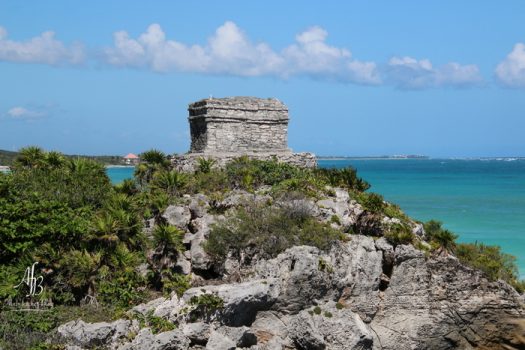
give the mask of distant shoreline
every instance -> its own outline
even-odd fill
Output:
[[[133,168],[136,166],[134,165],[107,165],[104,167],[109,168]]]

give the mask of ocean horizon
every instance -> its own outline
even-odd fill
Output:
[[[335,159],[319,159],[319,167],[341,167],[351,166],[357,169],[359,175],[371,184],[371,191],[383,195],[385,199],[399,205],[405,213],[417,220],[424,221],[435,219],[443,222],[444,227],[459,235],[459,242],[477,242],[500,246],[503,251],[516,257],[521,279],[525,277],[525,159],[514,157],[505,157],[487,158],[478,158],[380,159],[359,159],[355,158]],[[112,183],[118,183],[133,176],[134,167],[108,167],[107,171]]]

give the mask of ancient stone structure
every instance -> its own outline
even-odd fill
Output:
[[[273,159],[304,167],[316,167],[316,157],[311,153],[293,153],[287,146],[288,109],[283,103],[276,99],[265,99],[250,97],[231,97],[227,98],[210,98],[195,102],[189,105],[189,119],[192,143],[189,153],[173,157],[172,162],[175,168],[184,171],[193,171],[199,158],[214,159],[218,166],[223,166],[232,159],[245,155],[251,158],[266,160]]]

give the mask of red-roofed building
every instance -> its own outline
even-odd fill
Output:
[[[134,165],[138,164],[140,159],[139,158],[138,156],[132,153],[130,153],[123,157],[126,164],[133,165]]]

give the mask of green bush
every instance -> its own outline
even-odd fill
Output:
[[[311,216],[298,214],[294,208],[274,206],[269,206],[258,204],[247,204],[228,216],[227,219],[212,226],[209,238],[205,246],[205,250],[218,261],[223,261],[229,252],[233,253],[235,257],[240,257],[242,252],[252,254],[258,253],[264,257],[273,257],[288,248],[297,245],[309,245],[324,249],[328,249],[335,240],[343,239],[343,235],[340,231],[333,229],[327,224],[320,223]]]
[[[370,193],[365,192],[359,193],[356,197],[356,199],[365,209],[374,213],[383,213],[387,205],[384,201],[384,199],[381,195],[374,193]]]
[[[414,236],[410,229],[406,226],[402,224],[394,224],[389,227],[385,233],[385,237],[391,244],[395,246],[403,244],[412,244],[414,240]]]
[[[519,281],[516,260],[514,256],[502,252],[499,246],[490,246],[479,243],[462,243],[457,245],[455,253],[461,262],[472,267],[483,271],[490,280],[502,279],[512,285],[516,288],[523,292],[524,281]]]
[[[370,184],[358,177],[355,169],[351,167],[339,169],[331,168],[318,168],[314,170],[314,174],[319,178],[323,179],[326,183],[334,187],[342,187],[353,190],[359,192],[365,191],[370,188]]]
[[[214,294],[206,293],[200,295],[191,297],[189,303],[195,307],[192,311],[190,315],[191,319],[195,320],[200,318],[208,320],[219,310],[220,310],[224,307],[224,303],[223,299]]]
[[[435,220],[431,220],[423,224],[424,226],[425,232],[432,246],[443,251],[454,252],[456,245],[455,240],[459,237],[447,229],[442,228],[442,223]]]
[[[141,328],[148,327],[150,328],[153,334],[156,334],[169,331],[175,329],[176,325],[168,320],[153,314],[153,310],[144,315],[139,313],[135,313],[133,318],[138,319]]]
[[[168,171],[166,170],[162,170],[157,172],[153,175],[152,184],[151,183],[152,188],[163,192],[170,196],[174,196],[178,194],[183,190],[186,185],[188,181],[188,176],[175,170]]]
[[[0,348],[8,350],[22,350],[34,348],[44,344],[49,332],[58,325],[56,311],[52,309],[48,310],[32,311],[0,310]]]
[[[210,158],[198,158],[197,161],[198,163],[197,172],[204,173],[210,173],[212,169],[216,162],[214,159]]]
[[[162,282],[163,286],[162,289],[165,295],[171,294],[171,292],[175,292],[179,297],[183,295],[185,291],[191,288],[191,278],[189,275],[185,275],[171,272],[170,270],[162,272]]]
[[[34,199],[10,199],[0,198],[0,263],[7,263],[20,257],[27,252],[31,252],[46,242],[51,242],[58,246],[66,246],[76,243],[88,229],[91,212],[90,208],[80,208],[74,209],[62,202],[34,197]]]

